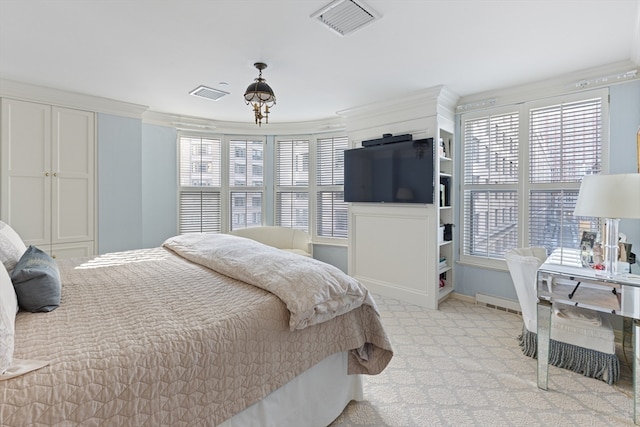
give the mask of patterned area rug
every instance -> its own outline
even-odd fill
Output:
[[[380,296],[375,297],[394,347],[395,356],[385,371],[377,376],[365,376],[365,401],[351,403],[330,427],[375,426],[405,426],[409,427],[432,426],[631,426],[633,413],[631,373],[619,345],[618,351],[621,361],[622,379],[614,385],[551,366],[549,370],[549,391],[539,390],[536,385],[536,360],[523,355],[517,341],[522,328],[522,318],[518,315],[450,298],[441,305],[438,312]],[[632,351],[627,343],[626,356],[632,358]]]

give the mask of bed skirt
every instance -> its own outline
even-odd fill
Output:
[[[619,360],[616,354],[609,354],[594,350],[584,348],[558,341],[550,340],[549,363],[552,365],[604,381],[610,385],[619,380],[620,372],[620,365]],[[520,346],[525,355],[533,358],[537,358],[537,334],[529,331],[523,325],[523,332],[518,338]]]
[[[363,381],[361,375],[347,375],[347,352],[341,352],[330,356],[296,377],[291,381],[273,392],[260,401],[219,425],[218,427],[273,426],[284,427],[297,427],[302,425],[312,427],[323,427],[328,425],[339,416],[350,401],[360,401],[364,400],[363,391]]]

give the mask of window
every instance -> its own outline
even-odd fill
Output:
[[[221,232],[221,227],[220,203],[221,199],[221,143],[220,139],[190,137],[179,137],[179,179],[180,183],[179,204],[179,233],[198,232]]]
[[[276,212],[275,219],[276,225],[302,229],[309,232],[309,147],[310,143],[308,139],[276,140],[276,198],[275,202]]]
[[[584,175],[601,173],[604,132],[604,124],[608,118],[606,89],[567,97],[526,103],[509,108],[498,108],[487,111],[469,113],[462,116],[463,171],[462,208],[463,224],[462,259],[470,262],[491,264],[493,260],[501,260],[509,249],[520,246],[541,246],[546,248],[548,253],[559,247],[578,248],[582,231],[597,231],[599,224],[597,219],[574,218],[572,214],[577,198],[581,179]]]
[[[333,237],[346,238],[348,234],[348,206],[344,199],[343,185],[344,181],[344,151],[348,146],[348,140],[347,136],[320,138],[317,140],[316,157],[316,235],[320,237]]]
[[[274,224],[308,231],[315,238],[327,239],[346,238],[348,234],[347,205],[343,199],[344,152],[348,143],[346,136],[334,137],[320,137],[310,136],[275,139],[274,145],[266,144],[264,137],[199,137],[179,136],[180,154],[179,166],[180,182],[179,211],[180,218],[179,232],[219,232],[262,225],[264,218],[264,209],[275,208]],[[273,172],[273,178],[266,182],[275,190],[269,200],[265,203],[265,168],[268,176]],[[273,156],[266,156],[275,163],[264,165],[265,147],[273,147]]]
[[[262,200],[264,193],[263,159],[264,143],[262,139],[249,139],[231,138],[229,142],[229,181],[231,186],[229,194],[230,206],[231,230],[262,225]]]

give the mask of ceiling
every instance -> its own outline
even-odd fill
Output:
[[[351,34],[342,37],[309,16],[332,0],[80,0],[0,0],[0,78],[103,97],[147,106],[152,111],[237,122],[252,122],[252,111],[243,102],[244,91],[258,74],[252,63],[262,61],[269,65],[262,74],[277,95],[277,103],[270,115],[270,123],[287,123],[332,118],[340,111],[400,96],[441,84],[461,96],[543,80],[564,74],[623,61],[640,62],[640,0],[519,0],[503,1],[475,0],[362,0],[382,17]],[[201,84],[231,93],[217,101],[194,97],[188,93]]]

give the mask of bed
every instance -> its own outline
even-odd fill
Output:
[[[333,267],[316,260],[282,251],[241,237],[206,233],[177,236],[167,240],[162,247],[101,255],[97,257],[57,261],[62,285],[60,306],[49,312],[19,311],[15,318],[14,365],[24,364],[30,372],[0,381],[0,411],[3,426],[73,425],[224,426],[298,425],[325,426],[338,416],[349,401],[363,399],[360,374],[376,374],[384,370],[394,354],[371,295],[358,282]]]

